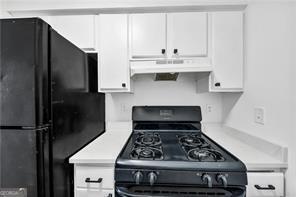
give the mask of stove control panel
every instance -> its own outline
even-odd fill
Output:
[[[187,184],[191,185],[194,184],[198,185],[202,185],[209,188],[218,186],[227,187],[235,185],[247,185],[247,174],[244,172],[205,172],[189,171],[167,170],[159,169],[161,170],[149,169],[116,169],[115,178],[116,182],[136,184],[137,185],[148,185],[153,186],[163,184]]]

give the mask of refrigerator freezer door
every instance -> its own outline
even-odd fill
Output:
[[[33,197],[48,196],[50,195],[45,195],[47,186],[44,180],[46,175],[49,174],[45,171],[44,162],[44,151],[49,150],[44,147],[46,143],[42,140],[46,138],[44,131],[47,129],[41,130],[22,130],[4,129],[0,129],[0,188],[5,191],[6,189],[15,190],[26,190],[28,197]]]
[[[50,115],[48,90],[48,61],[47,57],[48,29],[48,25],[39,19],[4,19],[0,20],[0,33],[1,37],[0,42],[0,112],[0,126],[9,126],[32,127],[34,128],[48,123]]]

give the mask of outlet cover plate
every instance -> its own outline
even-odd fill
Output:
[[[254,110],[254,122],[260,124],[264,125],[265,123],[265,109],[262,107],[255,107]]]

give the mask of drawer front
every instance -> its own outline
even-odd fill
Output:
[[[75,193],[75,197],[114,197],[114,193],[113,190],[104,190],[88,189],[76,189]]]
[[[113,190],[114,188],[114,167],[110,167],[86,166],[76,166],[75,171],[75,186],[78,188],[82,188],[103,189],[109,189]],[[102,181],[97,181],[100,179]]]
[[[248,173],[247,197],[277,197],[284,196],[284,177],[283,173]]]

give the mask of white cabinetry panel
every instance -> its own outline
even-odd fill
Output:
[[[169,13],[168,16],[168,57],[175,57],[174,50],[179,57],[203,57],[207,56],[208,40],[208,27],[207,12],[188,12],[186,13]]]
[[[114,164],[103,164],[91,165],[84,164],[80,165],[75,165],[74,171],[75,191],[75,197],[110,197],[114,196]]]
[[[76,187],[83,188],[103,189],[113,189],[114,187],[114,169],[113,167],[109,167],[85,166],[79,166],[77,167],[76,168]],[[88,177],[91,180],[97,180],[101,178],[102,181],[99,183],[88,183],[85,181]]]
[[[98,71],[99,81],[98,83],[99,91],[105,92],[120,91],[129,91],[130,89],[129,60],[128,62],[128,15],[124,14],[107,14],[105,15],[100,15],[98,20],[99,36],[99,67]]]
[[[243,12],[237,11],[230,12],[216,12],[212,13],[212,43],[213,53],[212,57],[213,71],[210,77],[210,90],[214,91],[233,90],[242,90],[243,88],[243,34]]]
[[[104,190],[88,189],[76,189],[75,193],[75,197],[114,197],[114,193],[113,190]]]
[[[165,53],[166,47],[166,14],[162,13],[156,13],[150,14],[130,14],[130,28],[131,50],[130,48],[131,53],[131,57],[135,59],[138,58],[161,58],[165,57]]]
[[[249,175],[248,176],[247,197],[280,197],[284,196],[284,177],[283,173],[280,172],[276,173],[251,173],[251,172],[247,174]]]

